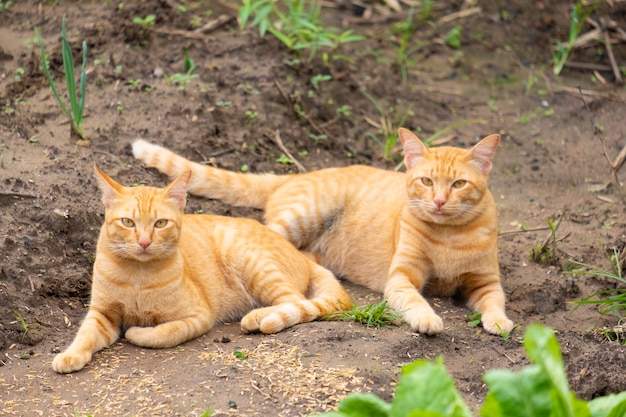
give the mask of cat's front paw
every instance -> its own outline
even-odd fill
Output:
[[[429,306],[424,307],[412,307],[404,313],[404,318],[410,326],[413,331],[429,335],[435,335],[441,333],[444,327],[442,318],[435,313]]]
[[[78,371],[82,369],[91,359],[92,355],[90,352],[76,353],[66,351],[57,355],[56,355],[52,362],[52,368],[55,372],[64,374]]]
[[[488,332],[492,334],[499,335],[508,334],[513,330],[515,326],[514,322],[509,319],[503,314],[493,314],[489,315],[483,314],[481,321],[484,329]]]

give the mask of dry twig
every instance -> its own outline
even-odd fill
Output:
[[[623,79],[620,68],[615,58],[612,46],[611,44],[626,41],[626,31],[620,28],[615,21],[601,17],[597,21],[588,17],[586,22],[595,28],[576,38],[572,46],[574,48],[588,47],[593,45],[598,39],[602,39],[609,61],[611,69],[615,79],[619,83],[623,83]],[[571,63],[567,66],[581,68],[586,64],[576,63]]]
[[[0,197],[7,197],[26,198],[37,198],[37,196],[30,194],[26,194],[14,192],[6,192],[0,191]]]
[[[612,175],[616,185],[620,190],[621,184],[617,174],[619,170],[624,163],[626,159],[626,144],[622,149],[616,159],[613,162],[608,154],[605,140],[598,127],[594,120],[593,115],[587,103],[584,98],[581,88],[579,86],[580,97],[587,110],[589,117],[591,123],[594,131],[594,135],[598,136],[601,142],[604,156],[608,163],[611,170]]]
[[[329,136],[326,130],[322,128],[313,121],[308,115],[303,112],[297,112],[294,107],[295,104],[290,97],[285,91],[282,86],[278,80],[274,80],[274,83],[280,93],[285,100],[290,106],[296,118],[300,117],[304,118],[315,131],[319,134],[323,134]]]
[[[298,171],[302,173],[307,172],[307,170],[289,151],[284,145],[281,138],[278,130],[275,131],[275,135],[276,136],[272,137],[266,134],[265,136],[271,140],[285,153],[287,157],[291,159],[298,169]]]

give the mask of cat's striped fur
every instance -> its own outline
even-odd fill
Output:
[[[221,200],[236,206],[247,206],[265,209],[265,223],[303,251],[311,253],[318,262],[336,274],[385,294],[391,306],[401,311],[413,330],[429,334],[441,333],[444,324],[420,293],[427,287],[433,295],[449,295],[462,290],[470,308],[481,313],[484,329],[495,334],[511,331],[514,325],[505,315],[505,295],[501,286],[497,250],[497,216],[495,203],[487,186],[487,178],[492,166],[492,159],[500,138],[496,134],[485,137],[469,151],[453,147],[428,148],[409,130],[401,128],[398,132],[404,148],[406,174],[361,166],[323,169],[309,173],[283,176],[235,173],[192,162],[162,147],[140,140],[133,142],[133,155],[147,165],[173,177],[188,169],[195,172],[188,190],[194,194]]]
[[[73,342],[65,351],[54,358],[52,366],[56,372],[65,373],[80,370],[90,361],[93,353],[114,342],[123,334],[133,344],[153,348],[172,347],[203,334],[220,321],[240,320],[243,332],[275,333],[298,323],[307,322],[349,306],[352,300],[331,272],[312,261],[279,235],[254,220],[205,215],[183,214],[187,185],[192,171],[183,172],[177,179],[164,189],[149,187],[123,187],[96,168],[105,208],[105,221],[100,232],[93,272],[92,294],[89,310]]]

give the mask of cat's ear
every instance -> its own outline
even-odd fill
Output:
[[[175,202],[178,207],[181,211],[184,210],[186,203],[187,188],[192,173],[191,169],[184,172],[165,188],[165,192],[168,197]]]
[[[404,162],[407,169],[413,168],[416,164],[418,160],[424,156],[428,149],[414,133],[405,128],[399,128],[398,135],[402,143],[404,152]]]
[[[102,201],[105,207],[106,208],[110,206],[112,202],[119,198],[123,188],[123,186],[119,184],[102,171],[94,164],[94,169],[96,174],[96,178],[100,189],[102,193]]]
[[[492,160],[501,137],[497,134],[493,134],[484,138],[473,147],[469,152],[470,162],[477,166],[484,175],[488,175],[492,167]]]

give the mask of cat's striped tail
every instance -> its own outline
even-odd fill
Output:
[[[268,174],[244,174],[216,168],[190,161],[163,147],[138,139],[132,143],[132,150],[134,157],[142,161],[149,167],[153,167],[172,178],[176,177],[186,170],[192,170],[192,175],[188,187],[188,193],[213,199],[217,199],[234,206],[250,207],[263,209],[269,197],[275,188],[287,181],[288,176],[280,176]]]

